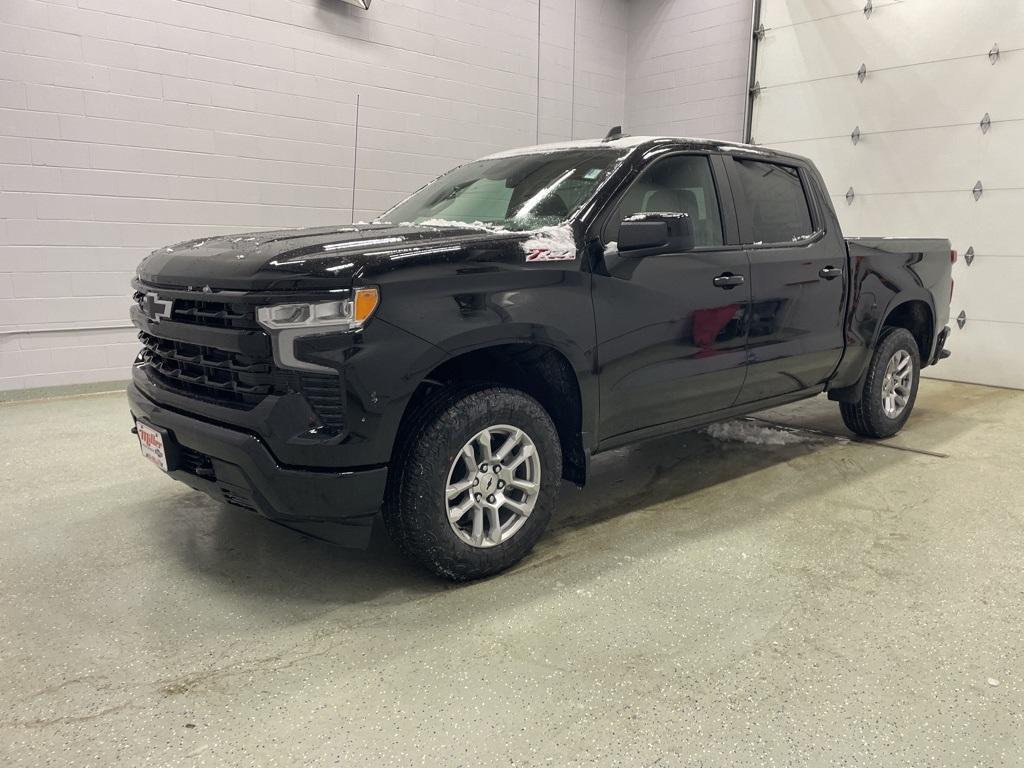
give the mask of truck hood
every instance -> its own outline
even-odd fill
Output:
[[[171,288],[197,289],[208,286],[227,290],[312,290],[346,286],[380,272],[439,261],[510,261],[522,263],[537,232],[515,232],[472,225],[417,225],[363,224],[295,230],[267,231],[195,240],[156,250],[139,265],[138,276],[146,284]],[[547,228],[564,232],[547,233],[547,238],[565,244],[565,232],[572,239],[570,227]]]

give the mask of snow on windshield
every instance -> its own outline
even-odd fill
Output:
[[[554,152],[516,155],[479,160],[457,168],[440,177],[382,215],[377,221],[388,223],[405,223],[435,226],[457,225],[478,227],[495,227],[512,231],[530,231],[558,225],[567,221],[595,192],[629,150],[623,148],[601,147],[577,147]]]

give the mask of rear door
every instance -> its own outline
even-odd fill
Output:
[[[826,231],[825,219],[817,204],[809,174],[800,165],[737,155],[725,159],[736,205],[742,243],[747,245],[750,264],[751,308],[747,341],[747,376],[737,403],[749,403],[821,385],[831,374],[840,360],[844,344],[843,316],[847,277],[845,246],[839,233]]]
[[[615,203],[599,230],[605,253],[594,271],[593,288],[601,393],[600,438],[608,438],[732,406],[742,386],[745,361],[745,316],[749,306],[748,259],[740,243],[720,157],[703,153],[673,153],[648,162]],[[694,224],[696,248],[689,251],[637,258],[620,256],[615,248],[619,224],[626,215],[655,212],[687,213]],[[734,277],[730,281],[715,280],[725,274]]]

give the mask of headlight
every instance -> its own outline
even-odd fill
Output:
[[[357,330],[372,316],[379,303],[379,290],[375,287],[357,288],[349,298],[324,302],[279,304],[259,308],[256,313],[259,324],[271,333],[275,360],[280,367],[304,370],[329,371],[333,369],[296,359],[293,342],[298,338],[333,332]]]
[[[313,303],[280,304],[259,308],[257,314],[258,321],[266,329],[272,331],[297,328],[307,328],[313,331],[320,328],[345,329],[359,329],[373,313],[379,302],[379,293],[376,287],[356,289],[352,298],[333,301]]]

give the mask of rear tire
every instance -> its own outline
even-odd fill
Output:
[[[520,391],[504,387],[490,386],[473,390],[462,389],[445,392],[420,407],[403,430],[394,459],[383,508],[383,518],[388,533],[402,551],[437,574],[454,581],[466,581],[495,574],[517,563],[530,551],[545,530],[557,500],[562,472],[561,444],[550,415],[535,399]]]
[[[844,422],[851,431],[859,435],[872,438],[887,438],[900,431],[910,416],[916,399],[920,373],[920,355],[916,340],[910,332],[902,328],[889,328],[884,330],[869,363],[867,375],[860,400],[853,402],[840,402],[840,412]]]

